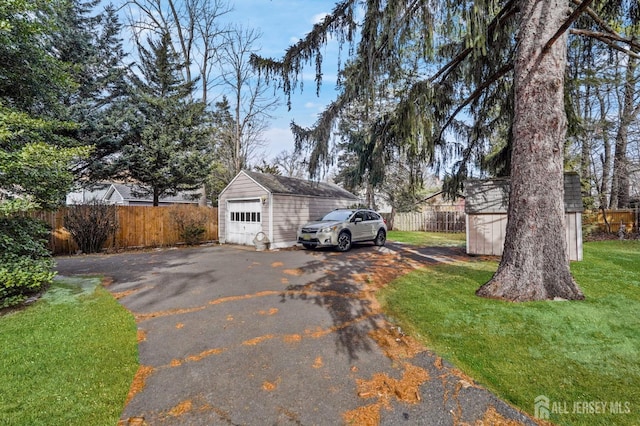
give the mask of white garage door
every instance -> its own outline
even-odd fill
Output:
[[[262,231],[261,200],[243,200],[241,201],[229,201],[228,206],[226,222],[227,226],[227,243],[247,245],[253,245],[253,239],[258,232]]]

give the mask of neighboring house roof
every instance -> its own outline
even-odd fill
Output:
[[[139,201],[152,202],[153,199],[152,195],[139,196],[143,189],[138,185],[132,184],[128,184],[112,183],[110,189],[116,190],[123,200],[131,202],[132,201]],[[171,203],[175,204],[182,203],[197,203],[202,194],[195,192],[185,192],[183,191],[174,196],[164,196],[160,198],[160,202],[165,203]]]
[[[114,183],[104,182],[106,183],[97,183],[70,194],[67,197],[67,204],[76,204],[96,200],[100,200],[117,204],[142,203],[152,203],[154,198],[150,195],[139,196],[142,189],[138,184]],[[197,203],[201,195],[196,192],[180,192],[175,196],[165,196],[160,198],[160,203],[167,204],[174,204]]]
[[[485,180],[469,180],[465,182],[465,212],[469,214],[478,213],[507,213],[510,183],[509,178],[496,178]],[[580,177],[575,173],[565,173],[564,178],[564,198],[565,212],[580,212],[584,211],[582,199]]]
[[[358,197],[350,192],[334,184],[323,182],[318,182],[289,177],[267,174],[251,171],[241,171],[265,189],[273,194],[292,195],[300,195],[313,197],[340,198],[352,199],[358,202]]]

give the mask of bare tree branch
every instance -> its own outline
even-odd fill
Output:
[[[630,40],[621,37],[616,34],[599,32],[581,29],[571,29],[570,32],[575,35],[583,36],[596,39],[606,44],[612,48],[628,55],[632,57],[640,59],[640,54],[628,49],[626,49],[616,43],[617,42],[627,43],[628,44],[637,48],[635,49],[640,49],[640,45]]]
[[[542,55],[546,54],[552,46],[569,28],[582,14],[589,6],[594,0],[583,0],[573,11],[567,19],[545,45],[542,50]]]

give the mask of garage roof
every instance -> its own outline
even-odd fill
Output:
[[[509,192],[509,178],[496,178],[485,180],[469,180],[465,182],[465,211],[468,214],[481,213],[506,213],[508,204]],[[564,198],[565,212],[583,212],[583,207],[580,178],[576,173],[565,173],[564,178]]]
[[[357,202],[358,197],[342,188],[334,184],[323,182],[318,182],[288,177],[261,173],[253,171],[243,171],[248,176],[260,185],[273,194],[294,195],[299,195],[315,197],[336,198],[341,198],[352,199]]]

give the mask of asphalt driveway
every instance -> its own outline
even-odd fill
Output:
[[[215,246],[56,258],[58,274],[65,276],[102,274],[107,278],[107,288],[135,315],[138,326],[140,368],[132,386],[130,398],[121,417],[121,424],[214,425],[329,425],[348,424],[419,425],[488,424],[536,424],[391,325],[381,313],[373,294],[378,287],[396,276],[424,263],[449,260],[465,254],[459,249],[409,249],[391,244],[382,249],[363,245],[347,253],[295,250],[257,252],[250,248]]]

